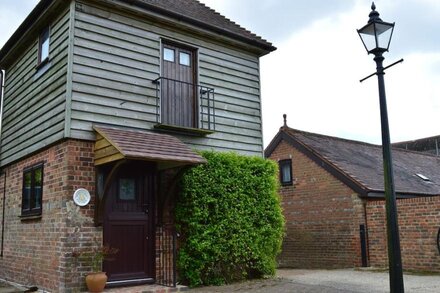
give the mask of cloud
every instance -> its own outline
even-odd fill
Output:
[[[38,2],[38,0],[2,0],[0,6],[0,27],[2,28],[2,32],[0,35],[0,49],[12,35],[15,31]]]
[[[380,143],[380,123],[377,80],[373,77],[361,84],[358,80],[375,71],[373,56],[367,55],[355,30],[367,23],[371,0],[318,0],[302,1],[280,0],[200,0],[209,6],[248,29],[273,42],[278,50],[262,58],[261,62],[264,141],[266,146],[282,124],[282,114],[288,114],[288,124],[294,128],[348,138]],[[407,140],[429,136],[438,135],[438,116],[440,106],[440,0],[376,0],[376,6],[383,20],[397,23],[389,53],[385,54],[385,66],[403,57],[405,62],[388,69],[385,78],[392,141]],[[38,0],[1,0],[0,23],[2,30],[0,37],[0,48],[4,44],[36,4]]]
[[[296,30],[300,30],[320,18],[326,17],[336,12],[351,9],[355,1],[337,0],[330,1],[326,0],[293,1],[289,0],[260,0],[256,3],[255,0],[221,0],[202,0],[202,2],[214,9],[219,10],[222,14],[235,21],[239,20],[239,24],[259,35],[265,38],[270,38],[270,41],[276,43],[280,42],[286,37]]]
[[[268,0],[259,1],[257,6],[253,0],[202,0],[208,5],[272,42],[279,49],[261,59],[264,141],[266,146],[282,124],[282,113],[288,113],[288,124],[295,128],[376,143],[381,143],[380,115],[378,98],[377,79],[373,77],[363,83],[358,83],[360,79],[376,71],[372,55],[367,55],[355,30],[367,23],[372,0],[333,1],[319,0],[308,1]],[[389,53],[385,54],[385,66],[404,57],[405,62],[389,69],[386,75],[386,87],[392,141],[406,140],[438,134],[434,113],[439,113],[439,89],[440,64],[438,60],[440,24],[440,2],[436,0],[377,0],[376,5],[384,21],[397,22]]]
[[[377,78],[373,77],[362,83],[358,81],[376,70],[372,55],[367,55],[355,30],[363,24],[359,19],[365,19],[365,5],[359,3],[348,13],[333,14],[329,17],[317,20],[310,25],[291,34],[285,41],[280,43],[278,50],[261,59],[264,132],[264,141],[266,146],[282,124],[282,113],[288,114],[288,125],[294,128],[380,144],[381,140],[380,115],[378,97]],[[438,96],[440,92],[439,76],[431,73],[437,70],[436,64],[440,64],[439,54],[413,53],[405,56],[405,62],[389,69],[386,75],[386,88],[392,141],[406,140],[439,134],[438,127],[433,127],[436,123],[435,113],[440,113]],[[385,65],[397,60],[398,52],[385,53]]]

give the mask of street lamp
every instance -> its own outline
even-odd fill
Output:
[[[400,293],[404,291],[400,244],[397,217],[396,198],[394,185],[392,159],[388,118],[385,92],[383,59],[384,61],[383,53],[387,51],[389,47],[394,28],[394,23],[388,23],[381,20],[373,2],[371,7],[372,11],[370,12],[368,24],[357,31],[369,55],[374,54],[374,60],[377,66],[376,71],[378,78],[381,119],[384,177],[386,208],[387,234],[390,282],[390,291],[393,293]]]

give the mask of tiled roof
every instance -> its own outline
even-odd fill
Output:
[[[201,156],[193,151],[181,141],[175,137],[165,134],[160,134],[146,131],[129,129],[125,128],[97,125],[93,128],[101,135],[123,155],[126,159],[136,159],[160,162],[176,162],[186,164],[195,164],[206,163],[206,160]]]
[[[284,126],[279,132],[284,132],[288,136],[306,147],[315,155],[323,159],[334,168],[357,183],[369,192],[384,192],[384,183],[382,149],[381,145],[375,145],[362,142],[344,139],[296,130]],[[440,195],[440,158],[432,155],[399,149],[393,148],[392,153],[395,187],[396,193],[412,195]],[[415,174],[422,174],[431,180],[426,182]]]
[[[431,153],[432,154],[439,155],[440,150],[440,135],[438,136],[428,137],[415,140],[399,142],[395,143],[392,144],[393,147],[411,150],[415,151]]]
[[[126,0],[129,2],[135,2],[158,8],[164,12],[168,12],[179,18],[183,17],[190,21],[192,20],[212,27],[220,32],[222,31],[248,40],[253,42],[257,45],[263,46],[267,50],[272,51],[276,49],[271,43],[251,32],[202,3],[196,0]]]
[[[230,37],[258,47],[268,53],[277,49],[269,42],[243,28],[234,22],[196,0],[119,0],[130,4],[140,6],[170,17],[180,21],[186,22],[206,29],[216,33]],[[27,17],[6,43],[0,51],[0,60],[4,58],[14,45],[22,36],[37,20],[52,3],[60,2],[63,0],[40,0],[36,6]]]

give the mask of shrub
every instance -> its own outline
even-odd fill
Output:
[[[276,256],[280,252],[284,226],[284,221],[277,192],[278,181],[277,172],[277,166],[274,162],[257,157],[251,157],[230,153],[201,152],[209,163],[192,168],[182,177],[182,193],[179,198],[176,208],[176,220],[179,231],[182,236],[178,259],[180,278],[191,286],[208,285],[218,285],[244,279],[261,277],[265,275],[274,275],[276,266]]]

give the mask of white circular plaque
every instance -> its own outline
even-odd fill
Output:
[[[79,188],[74,192],[73,199],[75,203],[75,204],[82,207],[87,205],[90,201],[91,197],[89,191],[83,188]]]

